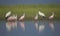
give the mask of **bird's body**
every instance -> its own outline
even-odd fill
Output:
[[[43,17],[45,17],[45,14],[39,11],[38,14]]]
[[[14,15],[7,18],[8,21],[16,21],[17,19],[17,14],[16,16]]]
[[[36,14],[36,17],[35,15],[34,20],[38,20],[38,14]]]
[[[54,14],[53,12],[51,16],[49,16],[49,19],[53,19],[54,18]]]
[[[44,19],[46,18],[45,14],[39,11],[38,14],[42,17],[42,21],[44,25]]]
[[[19,21],[22,21],[25,17],[25,12],[19,19]]]

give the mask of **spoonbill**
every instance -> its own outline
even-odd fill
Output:
[[[46,17],[45,14],[40,11],[38,13],[42,18],[42,23],[43,24],[39,25],[39,32],[43,31],[45,27],[44,22],[44,18]]]
[[[39,10],[38,14],[43,17],[45,17],[45,14],[40,11]]]
[[[38,14],[36,14],[34,18],[35,24],[34,23],[36,30],[38,30],[38,21],[37,23],[38,18]]]
[[[23,20],[25,19],[25,12],[19,19],[21,28],[25,31],[25,25]]]
[[[13,27],[17,27],[17,22],[15,25],[15,21],[17,21],[17,15],[11,15],[11,11],[7,12],[5,16],[7,21],[6,26],[6,28],[10,31],[12,27],[15,28]],[[13,21],[11,22],[9,21]],[[14,24],[13,22],[14,21]]]
[[[34,18],[35,21],[38,20],[38,14],[36,14],[36,16]]]
[[[9,21],[12,21],[15,20],[13,21],[17,20],[17,15],[11,15],[11,11],[7,12],[5,16],[8,22]]]
[[[23,21],[25,17],[25,12],[19,19],[19,21]]]
[[[46,16],[45,15],[45,14],[40,11],[37,13],[42,17],[42,21],[44,25],[44,20]]]
[[[13,15],[9,17],[6,19],[9,21],[17,21],[17,15]]]
[[[49,16],[50,21],[51,20],[54,18],[54,14],[53,11],[51,16]]]
[[[52,11],[52,15],[48,17],[50,21],[49,24],[49,25],[54,32],[54,24],[53,23],[54,13]]]

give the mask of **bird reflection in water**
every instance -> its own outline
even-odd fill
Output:
[[[45,26],[46,25],[41,24],[40,26],[39,24],[39,32],[42,32],[44,30]]]
[[[35,25],[35,27],[38,32],[38,22],[35,22],[34,27]]]
[[[51,22],[50,20],[49,25],[52,30],[53,32],[54,30],[54,24],[52,20]]]
[[[40,20],[43,22],[39,25],[39,32],[42,32],[45,28],[45,23],[44,19]]]
[[[17,21],[13,21],[15,22],[6,22],[6,28],[9,32],[10,31],[15,28],[17,29]]]
[[[20,24],[20,26],[23,31],[25,31],[25,25],[23,21],[18,23]]]

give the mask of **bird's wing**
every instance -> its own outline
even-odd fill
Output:
[[[11,15],[11,11],[7,12],[9,13],[6,13],[5,17],[9,17],[7,16]]]
[[[39,11],[39,15],[41,16],[45,16],[45,14]]]

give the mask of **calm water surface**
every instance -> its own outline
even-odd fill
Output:
[[[8,31],[6,27],[6,23],[9,23],[5,21],[0,21],[0,36],[60,36],[60,21],[55,21],[53,23],[54,24],[54,31],[52,31],[52,29],[49,27],[49,21],[44,21],[44,25],[45,25],[45,27],[43,31],[39,32],[39,30],[36,30],[34,21],[24,21],[24,22],[20,22],[18,21],[16,23],[18,25],[16,26],[15,27],[13,26],[13,28],[11,29],[11,31]],[[42,21],[39,21],[37,22],[38,25],[41,25],[43,23]],[[15,22],[10,23],[10,24],[14,23],[15,24]],[[23,24],[23,27],[21,26]],[[25,28],[22,28],[25,27]],[[24,25],[26,25],[24,26]]]

